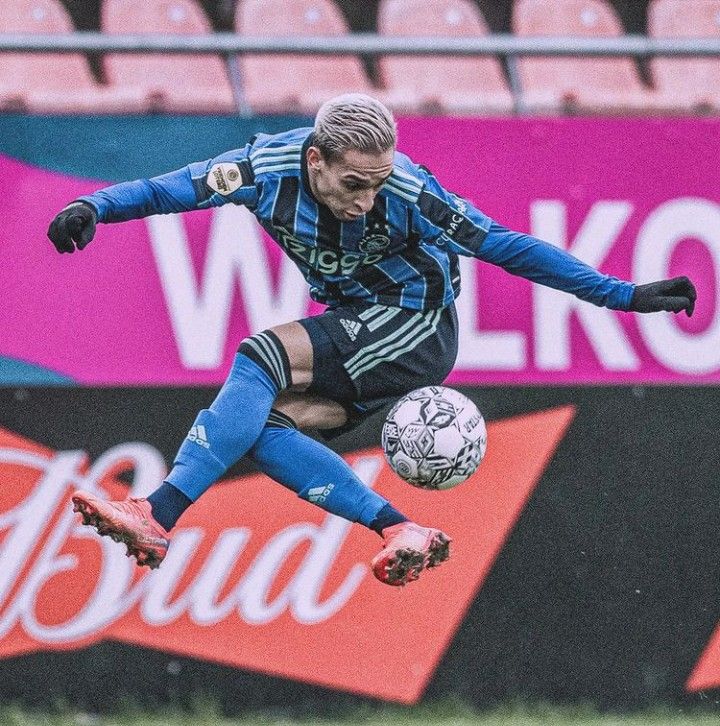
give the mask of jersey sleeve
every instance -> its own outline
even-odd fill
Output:
[[[228,203],[241,204],[252,209],[257,202],[257,190],[252,169],[248,157],[251,146],[247,145],[242,149],[230,151],[210,160],[192,163],[180,169],[160,176],[112,185],[78,199],[92,205],[96,209],[99,222],[119,222],[159,214],[175,213],[220,206]]]
[[[444,189],[429,171],[421,169],[425,182],[414,210],[413,219],[414,232],[423,240],[465,256],[470,256],[501,267],[511,273],[552,288],[567,292],[596,305],[621,310],[629,310],[635,284],[604,274],[565,251],[531,235],[512,231],[492,220],[466,200]]]

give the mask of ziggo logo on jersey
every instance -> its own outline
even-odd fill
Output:
[[[304,244],[282,227],[277,227],[276,231],[280,239],[280,243],[289,254],[300,259],[304,263],[323,274],[337,274],[350,275],[360,266],[372,265],[380,261],[384,255],[376,253],[364,254],[347,252],[340,255],[336,250],[311,247]]]

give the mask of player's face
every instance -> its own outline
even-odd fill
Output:
[[[339,159],[327,160],[316,147],[311,146],[307,151],[308,171],[311,187],[316,199],[329,208],[332,214],[342,221],[351,221],[370,211],[373,206],[375,198],[393,169],[394,153],[393,149],[380,153],[367,153],[355,150],[348,150]]]

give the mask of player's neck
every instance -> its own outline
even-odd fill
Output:
[[[311,167],[308,164],[307,173],[307,178],[311,193],[317,201],[323,203],[318,193],[315,175]]]

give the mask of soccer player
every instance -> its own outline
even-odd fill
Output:
[[[243,147],[158,177],[113,185],[70,203],[51,223],[47,234],[60,253],[82,250],[93,238],[97,222],[112,223],[154,215],[205,209],[230,203],[245,205],[303,273],[313,299],[329,305],[323,314],[274,327],[242,340],[224,386],[208,409],[201,410],[178,452],[169,475],[148,498],[112,502],[78,490],[72,497],[76,511],[101,534],[124,542],[139,564],[157,568],[168,550],[171,530],[182,513],[240,458],[248,455],[265,474],[327,511],[371,528],[383,537],[383,548],[371,564],[376,578],[390,585],[403,585],[448,558],[450,538],[440,530],[418,525],[361,482],[342,458],[300,430],[311,427],[337,434],[412,389],[444,382],[456,359],[458,330],[454,301],[460,290],[458,255],[470,256],[502,267],[510,272],[608,308],[638,312],[671,311],[692,315],[697,292],[685,276],[638,286],[601,273],[562,250],[529,235],[508,230],[442,186],[432,173],[396,150],[396,126],[390,111],[372,97],[351,93],[330,100],[319,109],[313,128],[301,128],[274,135],[259,134]]]

